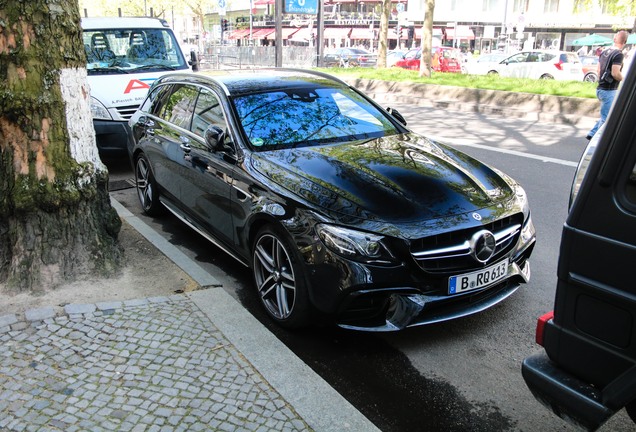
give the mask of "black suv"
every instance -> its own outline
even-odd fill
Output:
[[[559,416],[588,430],[595,430],[625,406],[632,420],[636,419],[636,284],[633,279],[636,266],[636,129],[633,122],[636,117],[636,75],[628,74],[602,133],[597,134],[588,147],[579,166],[574,183],[570,211],[562,233],[554,310],[538,319],[536,341],[545,348],[545,352],[525,359],[522,366],[523,377],[535,397],[550,408]]]

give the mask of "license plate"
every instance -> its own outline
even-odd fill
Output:
[[[490,285],[505,278],[507,276],[508,264],[507,260],[504,261],[479,271],[450,277],[449,280],[449,294],[455,294],[480,288]]]

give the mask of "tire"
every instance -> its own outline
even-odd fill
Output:
[[[596,74],[592,72],[590,72],[586,74],[583,80],[583,81],[588,82],[597,82],[598,78]]]
[[[488,71],[487,75],[492,75],[490,76],[499,75],[497,71],[493,70],[489,71]]]
[[[255,285],[260,299],[268,315],[281,326],[288,328],[298,328],[306,326],[309,322],[310,311],[307,288],[299,254],[284,234],[273,226],[267,225],[259,231],[253,243],[252,252],[252,268]]]
[[[163,213],[163,207],[159,200],[159,188],[155,180],[149,163],[145,155],[141,154],[136,157],[135,164],[135,183],[138,197],[144,213],[150,216],[157,216]]]
[[[552,80],[555,78],[551,75],[549,74],[545,74],[541,76],[540,79],[547,80]]]

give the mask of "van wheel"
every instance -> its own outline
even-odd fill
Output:
[[[555,78],[551,75],[549,74],[545,74],[541,76],[540,79],[547,80],[552,80]]]

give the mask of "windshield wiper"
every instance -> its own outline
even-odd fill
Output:
[[[177,70],[177,67],[173,66],[157,64],[148,64],[146,65],[142,65],[135,68],[134,70],[157,69],[173,70]]]
[[[97,73],[101,72],[112,73],[112,72],[129,74],[130,72],[129,70],[123,69],[119,67],[97,67],[99,68],[94,68],[88,69],[86,70],[90,73]]]

